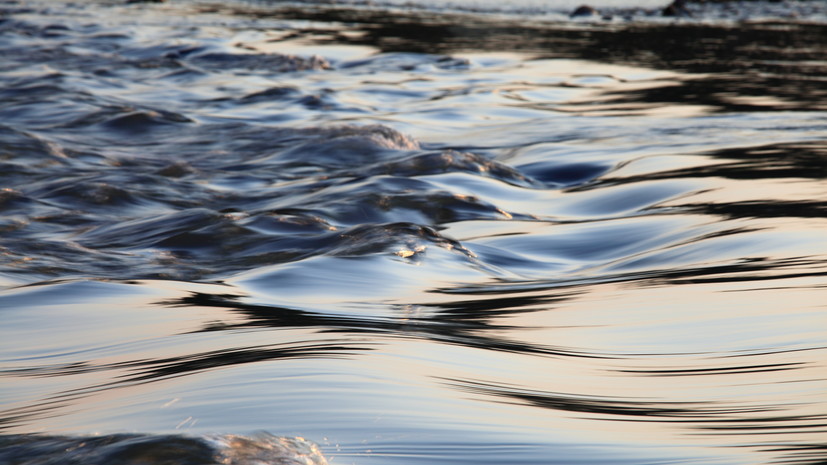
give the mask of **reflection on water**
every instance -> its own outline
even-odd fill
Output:
[[[311,441],[335,464],[667,464],[821,463],[827,459],[824,440],[827,399],[825,163],[824,25],[816,20],[664,22],[637,12],[632,19],[571,23],[424,8],[398,9],[247,3],[205,6],[199,2],[132,6],[9,2],[0,4],[0,85],[0,313],[0,462],[77,463],[326,463]]]

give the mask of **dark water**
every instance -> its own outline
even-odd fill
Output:
[[[596,18],[568,20],[568,5],[466,3],[409,5],[254,2],[136,4],[4,0],[0,7],[0,464],[661,464],[827,464],[827,6],[823,2],[690,5],[692,17],[662,18],[658,8],[616,3]]]

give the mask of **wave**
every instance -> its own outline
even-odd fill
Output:
[[[20,435],[0,435],[0,460],[4,463],[51,463],[92,465],[117,464],[133,464],[158,465],[174,463],[180,465],[196,464],[255,465],[265,463],[275,465],[324,465],[328,463],[316,445],[302,438],[278,437],[264,432],[253,436],[227,435],[196,436],[123,434],[79,437],[74,436]]]
[[[459,5],[338,2],[69,2],[8,0],[0,3],[0,308],[1,397],[7,400],[0,417],[0,436],[0,462],[77,463],[325,463],[307,441],[273,436],[205,436],[202,432],[267,430],[322,439],[327,455],[353,451],[360,464],[474,463],[801,463],[822,459],[824,336],[816,330],[823,319],[825,131],[823,3],[692,4],[693,17],[671,18],[626,4],[577,20],[550,4],[487,2]],[[805,16],[760,18],[776,6]],[[108,434],[128,427],[151,434]],[[103,436],[56,436],[102,430]]]

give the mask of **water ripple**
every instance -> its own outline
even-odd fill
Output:
[[[804,3],[690,4],[692,17],[671,18],[640,8],[602,8],[600,17],[574,19],[550,5],[536,5],[530,14],[513,5],[418,5],[255,2],[55,2],[0,0],[0,299],[0,399],[0,461],[190,463],[326,463],[320,452],[340,463],[398,465],[445,463],[734,464],[823,462],[825,418],[825,188],[825,25],[822,6]],[[299,438],[248,434],[257,429],[313,437],[320,449]],[[800,15],[761,20],[769,12]]]

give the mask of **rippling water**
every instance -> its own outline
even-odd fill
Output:
[[[0,462],[4,464],[465,464],[811,464],[827,462],[827,181],[827,7],[823,2],[690,5],[685,18],[662,18],[659,3],[601,2],[599,17],[568,19],[570,4],[473,2],[431,3],[170,2],[163,4],[2,0],[0,8]]]

